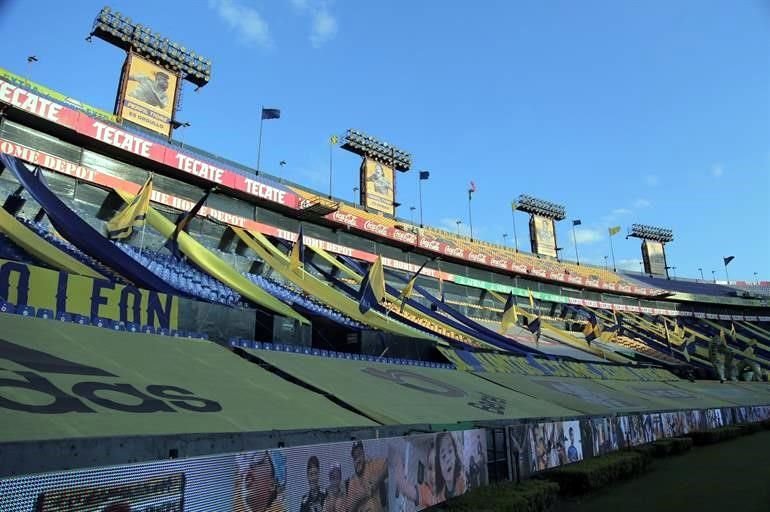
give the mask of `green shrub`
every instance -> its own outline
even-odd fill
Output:
[[[636,451],[620,451],[600,457],[591,458],[578,463],[552,469],[538,475],[537,478],[547,479],[558,483],[562,494],[572,496],[588,493],[603,487],[612,482],[634,476],[642,473],[649,467],[652,457],[648,454]]]
[[[476,489],[462,496],[449,500],[434,509],[449,512],[549,512],[555,504],[557,499],[559,488],[557,484],[553,482],[531,479],[518,484],[510,482],[499,483]]]
[[[761,431],[763,427],[758,423],[744,423],[735,426],[740,429],[744,435],[752,434]]]
[[[689,437],[693,440],[694,445],[699,446],[712,444],[735,438],[747,432],[742,427],[736,426],[728,426],[712,430],[707,431],[691,432],[686,436]]]

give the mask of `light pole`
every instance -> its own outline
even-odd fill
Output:
[[[414,213],[416,209],[416,207],[414,206],[410,206],[410,221],[413,226],[414,224]]]
[[[355,186],[357,187],[353,187],[353,203],[356,204],[357,204],[357,199],[358,195],[359,187]]]
[[[716,279],[715,275],[716,271],[714,270],[711,271],[712,274],[713,282],[716,283]]]
[[[759,281],[758,278],[758,272],[753,272],[754,279],[755,283],[759,284],[758,283]]]
[[[640,267],[640,273],[643,274],[644,274],[643,261],[639,261]]]
[[[604,270],[607,271],[608,269],[608,257],[606,254],[604,257]]]
[[[515,251],[518,252],[518,244],[516,228],[515,217],[515,212],[517,207],[517,203],[514,199],[511,204],[512,221]]]
[[[456,219],[457,233],[458,237],[460,237],[460,226],[462,223],[462,221],[458,219],[457,221]]]
[[[698,270],[700,274],[701,280],[704,281],[705,281],[704,275],[703,274],[703,270],[702,268],[698,268]]]
[[[507,246],[507,239],[508,235],[507,233],[503,233],[502,235],[503,241],[503,246]]]

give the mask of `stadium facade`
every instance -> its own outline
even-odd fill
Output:
[[[4,70],[0,70],[0,357],[3,361],[0,379],[0,488],[4,510],[170,510],[297,511],[420,510],[492,481],[513,478],[659,438],[769,417],[770,303],[761,286],[737,286],[620,273],[478,241],[394,217],[387,177],[404,170],[393,152],[388,174],[364,158],[361,177],[375,176],[377,201],[346,202],[182,144],[169,137],[174,112],[141,107],[154,99],[140,89],[132,100],[124,94],[119,118]]]

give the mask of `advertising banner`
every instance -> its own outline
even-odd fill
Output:
[[[360,174],[361,186],[361,202],[366,208],[370,208],[390,215],[394,215],[394,202],[395,192],[394,173],[392,168],[386,165],[368,158],[365,158],[361,166]]]
[[[532,215],[530,222],[530,232],[533,242],[532,253],[557,258],[556,244],[556,240],[554,230],[554,223],[552,219],[547,218],[537,215]]]
[[[122,512],[129,511],[208,512],[212,511],[259,512],[416,512],[488,484],[485,429],[472,430],[265,450],[235,454],[175,460],[15,478],[0,481],[0,494],[5,497],[2,510],[10,512]]]
[[[177,89],[179,83],[177,75],[133,53],[129,53],[124,69],[121,84],[121,92],[116,114],[124,120],[132,122],[166,136],[170,135],[172,118],[174,114]]]
[[[571,420],[560,422],[551,422],[520,424],[508,428],[509,446],[513,480],[525,479],[534,473],[558,466],[583,460],[583,445],[581,428],[579,420]]]
[[[57,314],[64,313],[84,315],[88,318],[99,317],[119,321],[172,329],[177,328],[178,312],[178,297],[131,286],[126,286],[103,279],[97,279],[64,272],[59,272],[15,261],[0,259],[0,298],[16,305],[32,305],[35,309],[46,308]]]

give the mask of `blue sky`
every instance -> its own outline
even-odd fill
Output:
[[[473,179],[479,188],[472,202],[476,237],[501,242],[503,233],[512,233],[509,201],[523,192],[566,205],[569,219],[578,218],[584,223],[577,233],[581,260],[601,264],[609,251],[606,227],[637,222],[670,227],[677,238],[668,248],[668,258],[677,276],[697,277],[699,267],[724,279],[722,256],[736,255],[729,268],[731,279],[770,278],[770,7],[767,2],[692,0],[637,2],[593,1],[507,2],[388,1],[254,0],[169,1],[159,2],[113,0],[110,6],[213,60],[213,81],[199,92],[186,85],[180,119],[193,123],[181,136],[186,142],[250,165],[255,165],[259,104],[282,109],[282,119],[265,123],[262,168],[325,192],[328,188],[328,136],[355,127],[413,153],[415,169],[399,176],[397,188],[403,218],[417,202],[417,168],[432,171],[424,190],[425,223],[455,230],[457,218],[467,224],[467,185]],[[95,106],[112,110],[123,54],[102,41],[84,42],[103,0],[53,3],[0,0],[0,26],[6,42],[0,65]],[[335,150],[334,194],[351,200],[359,163],[355,156]],[[639,243],[615,237],[617,266],[639,269]],[[569,220],[558,226],[559,245],[575,259]],[[516,214],[520,247],[527,247],[525,215]],[[28,66],[26,56],[36,54],[40,62]]]

